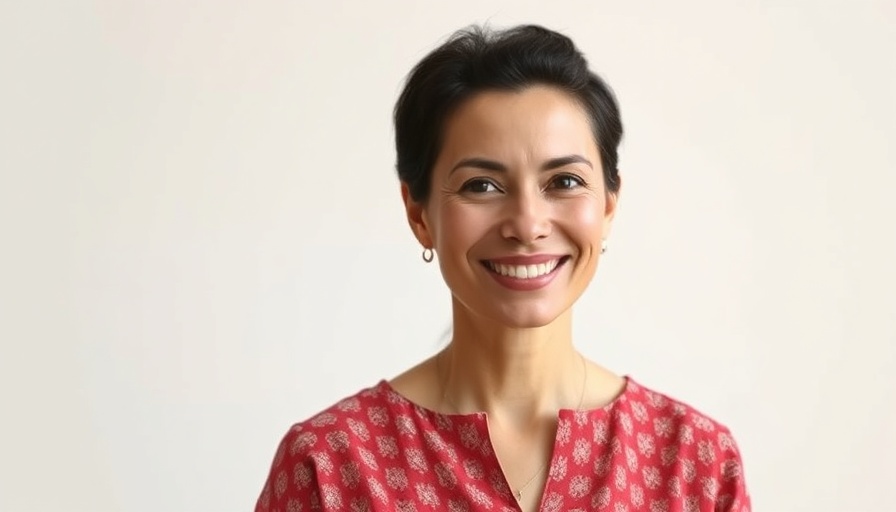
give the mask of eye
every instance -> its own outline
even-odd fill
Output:
[[[476,178],[470,180],[463,184],[461,191],[475,193],[486,193],[500,191],[495,184],[489,180],[480,178]]]
[[[571,190],[585,185],[584,181],[575,176],[567,174],[562,174],[557,176],[551,181],[550,188],[565,190]]]

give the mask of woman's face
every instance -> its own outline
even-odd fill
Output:
[[[599,261],[602,238],[607,237],[616,205],[616,196],[605,192],[598,149],[587,116],[574,99],[556,88],[534,85],[519,92],[481,92],[465,102],[446,122],[442,149],[433,168],[431,195],[425,204],[414,203],[402,187],[409,218],[420,243],[435,249],[444,279],[451,290],[455,302],[473,314],[516,328],[537,327],[550,323],[574,304],[592,279]]]

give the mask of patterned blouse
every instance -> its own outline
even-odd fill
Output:
[[[256,512],[343,511],[520,511],[503,473],[489,438],[485,413],[444,415],[415,405],[396,392],[385,380],[290,428],[278,447],[267,481],[256,504]],[[627,377],[623,394],[605,407],[587,411],[560,410],[552,457],[540,506],[541,511],[683,512],[700,511],[750,511],[750,506],[739,451],[728,429],[686,405],[644,387]]]

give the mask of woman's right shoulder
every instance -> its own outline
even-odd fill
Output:
[[[320,504],[319,486],[321,478],[327,479],[347,463],[357,464],[356,459],[370,458],[363,447],[367,441],[376,437],[380,431],[389,430],[393,415],[401,415],[401,404],[392,394],[388,385],[385,381],[346,397],[306,419],[292,425],[282,437],[277,448],[265,483],[256,505],[256,511],[283,510],[288,502]]]
[[[341,452],[359,441],[366,442],[377,432],[387,428],[396,414],[400,414],[403,405],[401,397],[396,395],[384,379],[375,385],[361,390],[354,394],[345,397],[308,418],[293,424],[283,436],[275,458],[288,457],[292,459],[313,459],[316,453]]]

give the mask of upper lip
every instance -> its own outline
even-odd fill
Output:
[[[535,255],[517,255],[487,259],[486,261],[497,264],[512,265],[535,265],[545,263],[563,258],[566,255],[550,254],[537,254]]]

